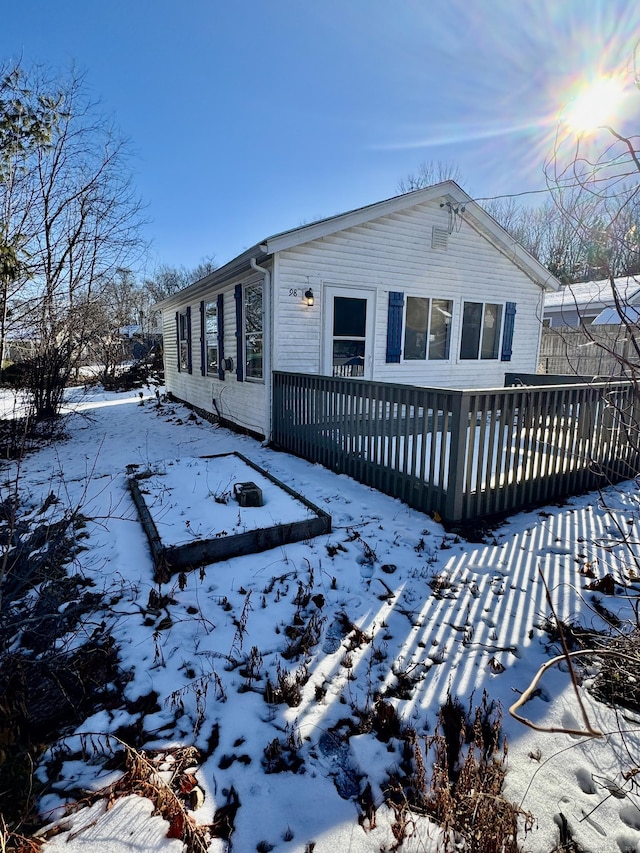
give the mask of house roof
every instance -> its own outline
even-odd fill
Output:
[[[625,276],[614,279],[615,289],[615,296],[610,279],[570,284],[564,286],[554,293],[550,293],[545,300],[545,314],[554,315],[561,314],[565,310],[582,314],[588,311],[592,314],[596,312],[601,312],[605,309],[615,307],[616,301],[626,304],[633,303],[640,300],[640,281],[632,276]],[[619,322],[619,319],[612,322]]]
[[[553,291],[560,287],[560,282],[538,261],[530,254],[478,204],[453,181],[448,180],[422,189],[416,190],[267,237],[207,276],[159,303],[157,307],[168,308],[187,297],[197,298],[199,294],[217,284],[230,279],[251,269],[251,260],[261,264],[277,252],[303,244],[402,210],[440,199],[443,206],[448,202],[457,206],[467,222],[506,255],[543,289]]]

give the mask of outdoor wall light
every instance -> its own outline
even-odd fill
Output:
[[[311,288],[310,288],[308,289],[307,289],[304,295],[306,301],[306,305],[310,307],[314,305],[314,296],[313,292]]]

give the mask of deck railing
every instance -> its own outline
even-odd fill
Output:
[[[640,467],[639,402],[634,384],[626,382],[471,390],[437,389],[361,380],[275,372],[272,444],[387,493],[424,512],[436,512],[448,522],[464,521],[538,505],[635,476]]]

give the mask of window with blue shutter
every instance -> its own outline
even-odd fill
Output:
[[[243,341],[243,298],[242,285],[238,283],[235,287],[234,294],[236,302],[236,354],[237,358],[236,373],[236,379],[241,382],[244,381]]]
[[[506,302],[501,358],[502,361],[510,361],[512,356],[512,351],[514,328],[515,324],[516,306],[516,302]]]
[[[222,293],[217,296],[218,341],[218,377],[221,381],[225,379],[224,360],[224,297]]]
[[[420,360],[448,360],[450,356],[451,331],[453,312],[453,300],[412,296],[407,296],[404,320],[404,342],[403,357],[405,361]]]
[[[496,360],[500,357],[501,347],[501,340],[504,340],[504,306],[499,303],[465,302],[463,306],[462,326],[460,344],[460,360]]]
[[[400,363],[402,343],[402,323],[403,317],[404,295],[402,292],[389,292],[387,332],[386,363]]]

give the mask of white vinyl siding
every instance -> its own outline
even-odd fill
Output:
[[[447,250],[431,249],[431,230],[433,225],[442,226],[444,214],[437,202],[431,202],[366,223],[278,253],[276,261],[273,369],[314,374],[322,373],[322,347],[327,345],[322,333],[322,289],[325,283],[353,289],[355,297],[359,288],[375,289],[377,294],[373,380],[438,387],[490,387],[503,385],[505,371],[535,372],[539,345],[543,298],[541,289],[507,257],[463,219],[460,230],[449,235]],[[410,297],[445,300],[452,304],[449,359],[402,359],[400,364],[386,364],[387,307],[389,291],[404,293],[405,301]],[[509,300],[515,300],[518,305],[512,357],[507,369],[500,359],[460,360],[463,305],[479,295],[487,302],[504,305]],[[313,289],[316,303],[310,308],[304,304],[303,293],[310,285]]]
[[[234,289],[235,283],[261,284],[263,275],[252,274],[226,283],[222,289],[213,290],[205,296],[205,304],[216,304],[218,294],[222,292],[224,299],[224,308],[222,320],[224,333],[224,363],[231,359],[231,367],[226,367],[223,381],[216,374],[202,376],[199,367],[190,374],[172,369],[172,364],[177,365],[177,338],[175,324],[175,314],[164,310],[163,315],[165,350],[165,380],[167,390],[177,397],[215,415],[219,415],[243,428],[265,436],[268,430],[266,420],[267,405],[264,382],[237,382],[235,373],[237,348]],[[202,323],[201,311],[192,310],[192,341],[200,341],[202,334],[208,340],[205,311],[205,330],[198,326]],[[168,332],[170,318],[173,320],[173,335]],[[178,303],[176,312],[183,312],[186,307]],[[211,340],[217,344],[217,338]],[[198,350],[197,359],[201,358]]]
[[[263,282],[264,274],[251,271],[218,280],[209,289],[196,285],[166,302],[164,314],[167,389],[180,398],[261,435],[269,434],[271,370],[317,375],[331,375],[334,332],[327,327],[326,307],[333,304],[332,294],[370,300],[372,329],[367,328],[367,380],[424,386],[462,388],[503,386],[505,371],[535,373],[538,360],[544,292],[517,264],[520,251],[516,244],[494,244],[491,230],[480,232],[469,214],[461,216],[444,244],[432,249],[433,228],[448,228],[448,214],[436,196],[405,209],[396,209],[369,221],[351,217],[348,221],[358,223],[331,234],[325,223],[308,229],[308,242],[294,246],[295,232],[268,239],[274,253],[265,259],[256,246],[259,263],[270,270],[271,288],[263,291],[263,325],[248,352],[243,319],[238,330],[236,320],[237,292]],[[179,372],[175,314],[197,300],[213,301],[221,292],[225,300],[221,319],[224,336],[224,378]],[[495,341],[485,334],[485,354],[491,352],[491,358],[460,359],[464,304],[480,299],[483,304],[502,306],[501,326],[509,319],[509,348],[495,353]],[[418,299],[428,310],[423,343],[413,342],[412,357],[404,357],[406,308]],[[192,340],[203,340],[201,312],[192,311]],[[239,381],[236,372],[239,352],[243,369],[252,360],[251,371]],[[309,306],[304,293],[312,289],[315,303]],[[511,341],[511,328],[515,317],[515,330]]]

